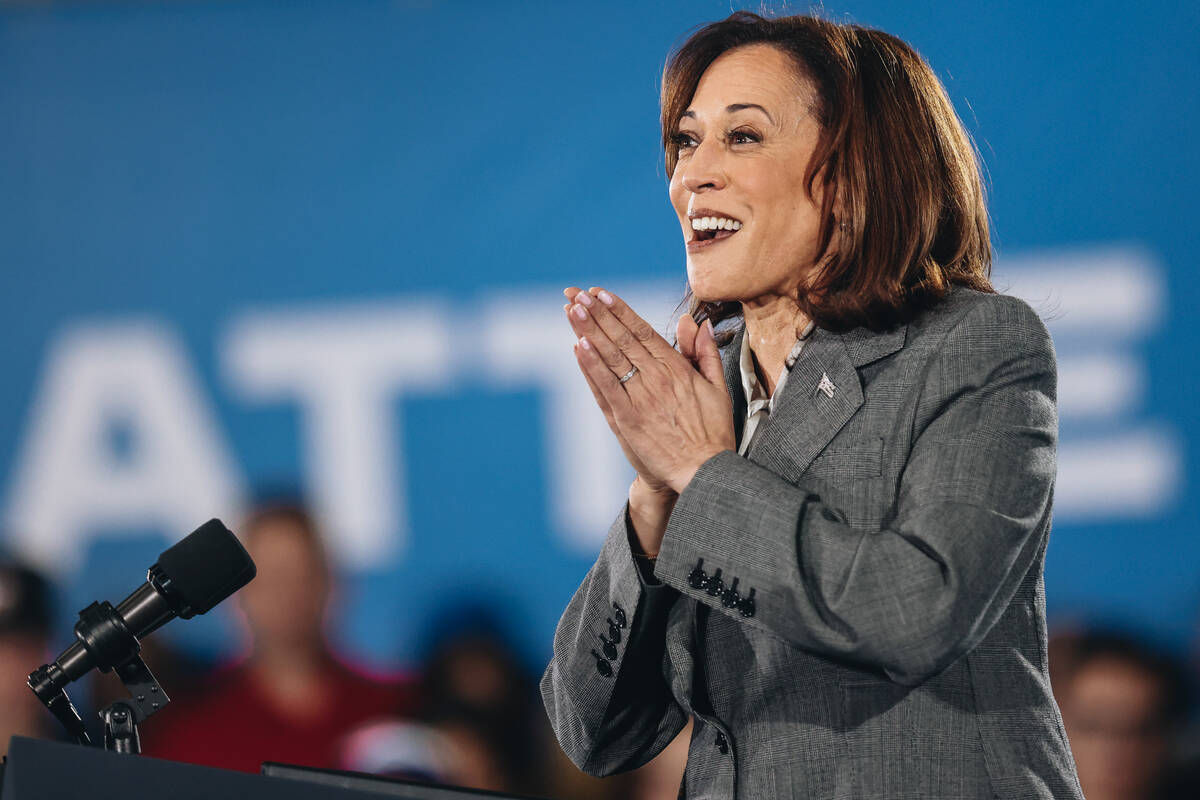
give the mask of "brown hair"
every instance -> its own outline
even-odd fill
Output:
[[[809,16],[769,18],[741,10],[694,32],[667,61],[662,81],[662,140],[668,177],[674,173],[679,150],[672,138],[705,70],[724,52],[754,44],[768,44],[789,55],[816,92],[815,112],[821,125],[820,138],[804,178],[811,197],[819,180],[823,190],[819,249],[821,266],[807,281],[798,306],[821,327],[842,331],[862,325],[879,331],[905,321],[945,297],[952,284],[992,293],[989,277],[992,257],[984,189],[976,151],[939,80],[925,61],[906,42],[880,31]],[[739,302],[698,302],[689,289],[684,301],[697,322],[709,317],[715,323],[741,315]]]

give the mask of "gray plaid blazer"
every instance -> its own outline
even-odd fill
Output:
[[[677,500],[652,575],[638,568],[630,552],[627,507],[616,519],[599,556],[561,618],[540,690],[552,725],[566,754],[585,772],[602,776],[635,768],[655,756],[693,716],[695,722],[681,795],[690,798],[954,798],[1083,798],[1048,678],[1043,573],[1056,463],[1056,365],[1051,339],[1035,313],[1019,299],[958,288],[937,307],[886,333],[814,331],[747,458],[728,450],[707,460]],[[739,429],[746,410],[738,367],[740,335],[722,353]]]

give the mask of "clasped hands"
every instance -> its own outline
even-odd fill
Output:
[[[724,378],[722,364],[710,321],[699,327],[688,313],[682,316],[677,327],[678,351],[618,297],[596,286],[585,292],[575,286],[563,290],[569,302],[563,307],[578,339],[574,351],[580,367],[608,423],[639,478],[651,492],[673,495],[683,491],[701,465],[716,453],[736,448],[731,401]],[[621,382],[633,370],[633,375]]]

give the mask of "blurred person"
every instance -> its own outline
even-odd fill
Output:
[[[1074,620],[1056,620],[1049,626],[1053,633],[1049,636],[1047,645],[1048,675],[1054,690],[1065,681],[1065,676],[1073,665],[1078,642],[1087,631],[1086,627]]]
[[[547,730],[544,746],[546,752],[548,789],[544,792],[544,796],[574,800],[629,800],[637,790],[639,782],[636,772],[632,772],[599,778],[583,772],[570,760],[556,740],[552,730]]]
[[[526,668],[491,613],[480,607],[465,607],[444,615],[434,627],[437,632],[420,677],[420,715],[453,746],[459,761],[453,765],[456,777],[446,782],[471,788],[520,793],[542,792],[545,778],[544,750],[540,746],[545,727],[537,698],[535,674]]]
[[[662,80],[661,131],[671,203],[686,251],[688,312],[678,320],[675,347],[615,294],[601,287],[566,287],[565,317],[577,338],[575,357],[596,402],[637,475],[595,563],[562,614],[541,688],[547,711],[563,749],[583,770],[601,776],[635,769],[656,755],[694,719],[684,792],[688,797],[1081,798],[1081,792],[1047,675],[1043,566],[1051,516],[1057,445],[1056,364],[1051,338],[1033,308],[992,288],[990,230],[978,156],[937,75],[912,47],[886,32],[809,16],[765,17],[741,11],[697,29],[669,59]]]
[[[1188,718],[1179,737],[1179,745],[1176,751],[1176,761],[1166,782],[1166,800],[1192,800],[1200,796],[1200,712],[1200,704],[1196,703],[1197,692],[1200,692],[1200,627],[1198,627],[1187,658],[1187,673],[1190,704]]]
[[[493,789],[507,785],[498,762],[476,735],[470,733],[464,738],[445,728],[414,720],[389,719],[373,721],[353,731],[344,739],[339,760],[340,769],[374,774],[388,777],[479,789]]]
[[[52,622],[50,589],[46,579],[33,569],[12,561],[0,563],[0,755],[6,753],[11,736],[39,738],[60,738],[64,735],[51,713],[37,698],[26,683],[29,673],[48,660]]]
[[[588,800],[625,800],[633,784],[628,780],[600,780],[583,775],[567,761],[558,747],[538,704],[534,677],[503,633],[500,621],[484,605],[466,605],[445,609],[431,625],[429,641],[425,644],[415,718],[372,721],[352,733],[345,741],[340,762],[343,769],[491,791],[534,794]]]
[[[412,703],[406,687],[369,678],[343,664],[332,652],[324,633],[333,578],[316,525],[306,509],[294,504],[270,504],[254,510],[242,527],[241,537],[258,570],[257,577],[234,596],[250,634],[250,650],[243,660],[216,673],[194,697],[180,699],[148,722],[143,737],[148,755],[257,773],[263,760],[325,768],[336,767],[341,738],[370,719],[406,713]]]
[[[1125,635],[1101,632],[1085,632],[1055,637],[1051,644],[1053,691],[1058,699],[1083,790],[1088,800],[1164,800],[1169,797],[1200,797],[1194,785],[1189,793],[1179,793],[1179,787],[1168,788],[1169,767],[1174,739],[1187,715],[1188,695],[1185,673],[1174,660]]]

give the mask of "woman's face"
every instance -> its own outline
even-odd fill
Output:
[[[768,301],[773,297],[794,296],[817,257],[821,197],[809,198],[803,179],[821,129],[812,109],[817,99],[811,83],[799,75],[790,57],[772,46],[759,44],[728,51],[713,62],[703,74],[689,106],[678,123],[679,159],[670,181],[670,198],[681,224],[687,248],[687,271],[693,294],[702,301]],[[697,231],[693,221],[708,217],[725,218],[724,229]]]

